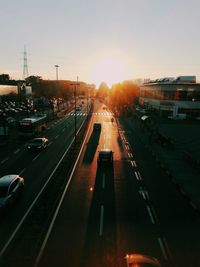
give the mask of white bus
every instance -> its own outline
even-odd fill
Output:
[[[26,118],[25,118],[19,121],[19,134],[20,136],[24,136],[31,137],[36,135],[40,133],[44,130],[46,129],[47,125],[46,126],[47,120],[47,116],[42,114],[43,115],[39,114],[34,116]]]

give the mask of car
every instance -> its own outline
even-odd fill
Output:
[[[45,137],[38,137],[40,138],[35,138],[29,143],[28,148],[29,151],[38,151],[43,149],[47,147],[48,143],[48,139]]]
[[[126,262],[126,266],[129,267],[161,267],[161,265],[157,258],[150,256],[142,254],[127,254],[125,258]]]
[[[81,111],[81,107],[79,105],[77,108],[76,106],[76,111]]]
[[[104,164],[105,165],[112,165],[113,163],[113,151],[110,149],[101,149],[99,152],[97,161],[98,165]]]
[[[24,178],[16,174],[12,174],[10,175],[6,175],[0,178],[0,210],[2,210],[9,206],[11,204],[13,204],[22,191],[24,187]]]
[[[100,131],[101,129],[101,123],[94,123],[93,126],[93,130],[97,130]]]

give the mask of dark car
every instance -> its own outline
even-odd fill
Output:
[[[129,267],[161,267],[161,265],[159,261],[154,257],[141,254],[127,254],[125,258],[126,260],[126,266]]]
[[[77,112],[81,111],[81,106],[77,106],[79,107],[76,107],[76,112],[79,111]]]
[[[0,210],[1,210],[14,203],[16,199],[22,191],[24,187],[24,178],[23,178],[16,174],[11,174],[13,175],[7,175],[0,178]]]
[[[101,129],[101,123],[94,123],[93,128],[93,130],[97,130],[100,131]]]
[[[48,139],[44,137],[40,137],[42,138],[35,138],[29,143],[28,148],[29,151],[38,151],[44,149],[46,146],[47,148],[48,143]]]
[[[98,165],[104,164],[107,165],[112,165],[113,163],[113,151],[110,149],[101,149],[99,152],[97,161]]]

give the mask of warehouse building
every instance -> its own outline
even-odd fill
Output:
[[[144,83],[140,88],[140,94],[139,101],[141,106],[145,107],[145,109],[157,110],[163,116],[171,116],[174,118],[180,114],[184,114],[188,117],[200,117],[200,83],[196,83],[196,76],[179,76],[175,78],[163,78],[154,80],[150,80]]]

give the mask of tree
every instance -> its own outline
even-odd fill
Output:
[[[121,113],[125,111],[128,112],[130,112],[132,106],[136,101],[139,95],[139,86],[134,83],[132,82],[134,81],[124,81],[124,82],[116,84],[113,85],[110,91],[109,98],[109,103],[111,107],[113,110],[117,110]]]
[[[98,98],[103,100],[104,99],[108,96],[110,88],[109,90],[109,88],[105,82],[102,82],[99,87],[98,90],[97,95],[96,95]]]

